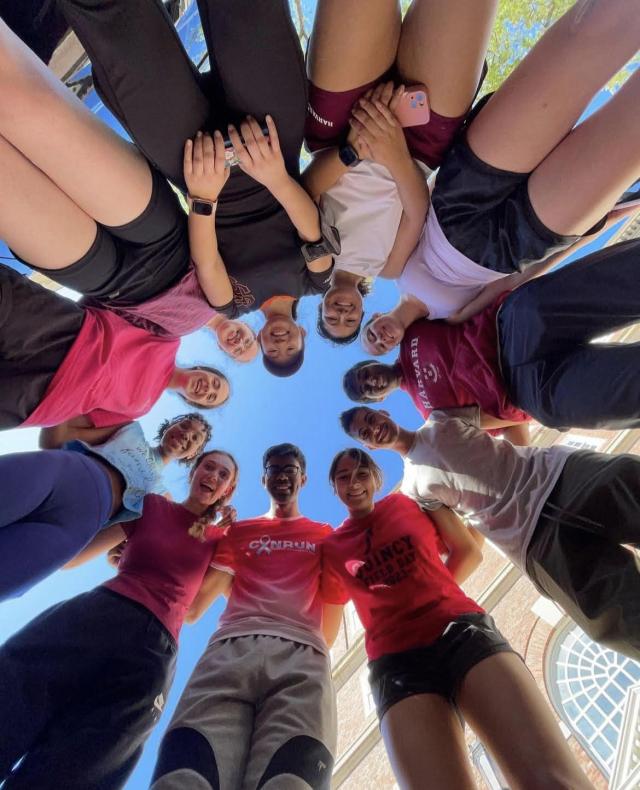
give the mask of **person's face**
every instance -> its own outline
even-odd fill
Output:
[[[183,459],[190,459],[197,455],[204,443],[207,435],[205,427],[201,421],[190,418],[185,418],[167,428],[162,436],[161,445],[164,454],[170,458],[178,460]]]
[[[249,326],[242,321],[227,319],[222,322],[218,327],[216,331],[219,347],[227,354],[238,361],[247,362],[255,358],[258,351],[258,344],[257,337]]]
[[[371,399],[382,400],[394,390],[397,386],[397,376],[392,366],[381,363],[372,362],[359,368],[356,372],[356,379],[358,391],[360,395]]]
[[[363,299],[357,287],[352,285],[345,286],[333,286],[326,293],[322,302],[322,321],[328,334],[335,338],[351,337],[358,328],[362,319],[363,311]]]
[[[191,369],[186,371],[185,382],[183,388],[184,394],[190,402],[207,407],[219,406],[227,400],[229,396],[229,383],[225,377],[210,371]]]
[[[357,460],[344,454],[338,463],[336,469],[333,483],[337,495],[352,515],[362,512],[368,512],[372,509],[376,486],[375,480],[369,469],[359,465]]]
[[[387,353],[400,343],[404,335],[404,329],[401,323],[395,318],[389,314],[374,314],[374,319],[366,328],[361,335],[362,344],[365,350],[374,356],[378,356]]]
[[[303,349],[306,332],[290,318],[278,315],[268,319],[258,336],[263,353],[275,364],[285,365]]]
[[[235,486],[235,468],[230,458],[222,453],[213,452],[207,455],[201,462],[195,470],[190,485],[190,496],[204,506],[208,507],[221,499],[230,496]]]
[[[267,462],[262,481],[270,497],[279,505],[285,505],[297,499],[300,490],[307,480],[298,461],[294,455],[287,454],[282,456],[271,456]]]
[[[382,410],[377,411],[361,407],[357,412],[351,424],[350,435],[360,441],[368,447],[374,449],[389,448],[397,441],[399,434],[398,426],[391,419],[388,413]]]

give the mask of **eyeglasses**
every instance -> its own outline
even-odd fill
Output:
[[[276,476],[281,473],[290,476],[294,476],[301,471],[300,467],[293,465],[287,465],[283,466],[272,464],[266,465],[265,471],[267,476],[272,477]]]

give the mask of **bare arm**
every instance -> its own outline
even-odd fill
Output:
[[[479,427],[485,430],[502,429],[506,429],[512,426],[518,426],[522,424],[522,422],[510,421],[495,417],[481,410],[479,414],[480,422]]]
[[[319,152],[315,154],[312,161],[302,174],[302,182],[305,189],[313,200],[318,200],[322,194],[332,187],[349,169],[341,161],[338,155],[338,148],[333,147]]]
[[[200,588],[186,615],[185,620],[188,624],[196,622],[216,599],[220,595],[228,596],[230,592],[233,580],[233,576],[230,574],[210,566],[206,573]]]
[[[482,550],[464,523],[456,513],[448,508],[442,507],[437,510],[431,511],[430,514],[442,539],[449,549],[449,553],[446,564],[456,582],[460,584],[466,580],[480,564],[482,560]]]
[[[329,604],[323,604],[322,627],[322,632],[328,647],[332,647],[337,637],[342,620],[343,609],[343,605]]]
[[[73,568],[83,564],[96,557],[108,551],[120,543],[125,540],[126,536],[123,528],[118,523],[109,527],[102,529],[92,540],[88,545],[63,567],[67,569]]]
[[[39,448],[44,449],[59,449],[67,442],[75,440],[83,441],[91,445],[103,443],[116,433],[123,425],[98,428],[93,427],[86,417],[82,416],[54,426],[46,427],[41,430],[39,436]]]
[[[507,427],[504,431],[503,434],[504,439],[509,441],[512,445],[519,446],[528,446],[530,443],[530,425],[528,422],[524,422]]]
[[[188,229],[190,253],[199,283],[211,307],[220,307],[229,303],[233,298],[233,289],[224,263],[219,253],[215,225],[215,211],[209,216],[196,214],[190,210],[188,222]],[[198,198],[215,203],[228,177],[228,170],[224,165],[224,142],[220,132],[215,132],[215,141],[207,134],[203,135],[199,133],[193,141],[189,140],[185,143],[184,156],[184,175],[190,198]]]

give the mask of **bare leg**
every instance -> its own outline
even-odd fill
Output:
[[[0,137],[0,237],[24,260],[36,266],[52,269],[63,268],[77,261],[88,251],[96,236],[96,223],[85,213],[40,170],[7,141]]]
[[[521,659],[515,653],[499,653],[479,662],[465,677],[458,695],[457,701],[466,719],[497,760],[513,790],[587,790],[592,787],[573,756],[535,682]]]
[[[397,59],[398,68],[406,85],[421,83],[428,88],[429,101],[433,110],[446,117],[458,117],[467,111],[476,92],[480,78],[497,5],[497,0],[448,0],[444,3],[440,0],[414,0],[403,21]]]
[[[106,226],[123,225],[137,218],[149,204],[152,182],[148,164],[132,147],[89,112],[20,41],[0,20],[0,133],[42,171],[87,214]]]
[[[470,767],[462,728],[451,705],[441,696],[434,694],[422,694],[409,697],[391,707],[381,720],[381,730],[389,760],[399,785],[404,790],[423,790],[428,776],[428,786],[435,788],[454,788],[458,790],[472,790],[476,787]]]
[[[401,20],[399,3],[395,0],[319,0],[309,45],[307,68],[309,78],[317,87],[330,91],[346,91],[360,86],[374,80],[389,69],[395,61],[400,32]]]
[[[523,173],[533,171],[571,130],[594,94],[634,55],[640,45],[640,0],[579,0],[576,4],[546,32],[499,89],[471,125],[468,135],[469,146],[480,159],[497,168]]]
[[[532,204],[538,216],[547,227],[559,234],[583,234],[611,209],[620,195],[640,177],[640,72],[636,72],[611,100],[572,131],[535,170],[529,179],[528,188]]]

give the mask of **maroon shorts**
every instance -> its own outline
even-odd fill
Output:
[[[337,92],[326,91],[309,82],[309,97],[305,127],[305,142],[309,151],[314,152],[323,148],[339,145],[345,139],[352,107],[357,100],[381,80],[377,80],[347,91]],[[404,131],[408,147],[412,156],[432,169],[438,168],[465,120],[466,114],[456,118],[445,117],[431,111],[428,123],[418,126],[406,127]]]

